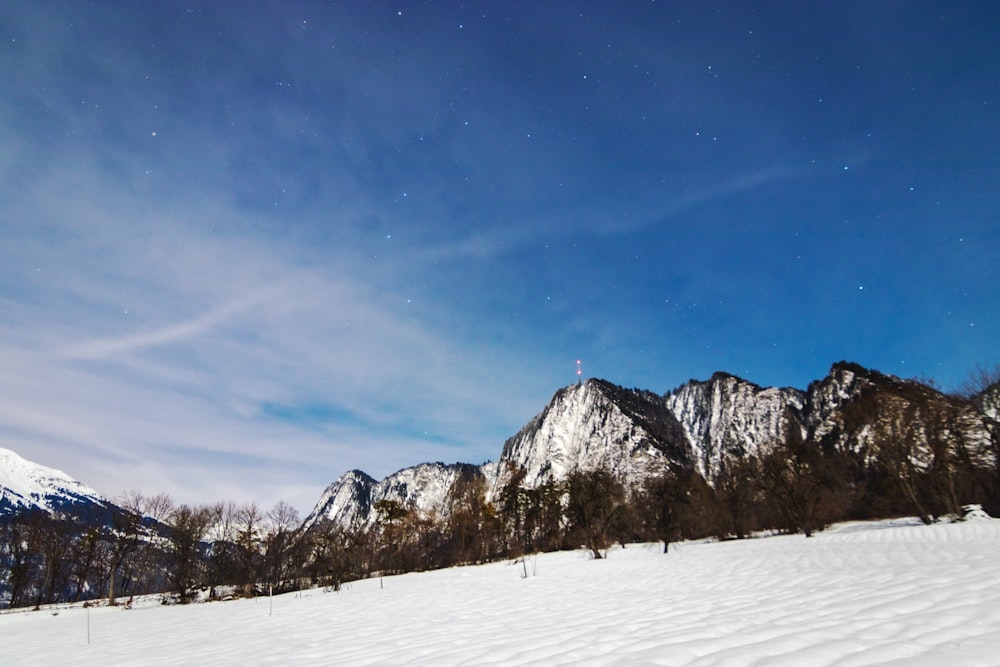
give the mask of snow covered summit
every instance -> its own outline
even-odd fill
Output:
[[[29,461],[8,449],[0,448],[0,515],[11,512],[29,509],[37,509],[52,511],[71,505],[81,505],[94,504],[102,506],[107,505],[107,500],[90,487],[72,478],[64,472]]]

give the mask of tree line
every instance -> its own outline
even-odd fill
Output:
[[[165,494],[150,496],[131,491],[110,508],[82,513],[72,505],[51,512],[35,509],[0,519],[0,599],[8,607],[33,607],[55,603],[106,600],[108,604],[126,604],[133,596],[154,593],[169,593],[167,600],[187,601],[204,588],[209,596],[216,596],[216,587],[225,587],[225,594],[252,594],[258,582],[273,582],[285,587],[298,573],[301,556],[295,537],[300,522],[297,510],[282,501],[265,513],[255,503],[239,504],[231,502],[192,506],[175,503]]]

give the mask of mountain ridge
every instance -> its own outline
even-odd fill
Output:
[[[981,462],[996,467],[996,457],[987,453],[989,417],[985,409],[974,411],[969,405],[996,406],[997,387],[986,399],[959,406],[957,400],[925,384],[881,373],[850,361],[835,362],[825,377],[811,382],[805,390],[791,387],[766,387],[719,370],[707,380],[691,380],[662,395],[639,389],[628,389],[595,377],[558,389],[545,407],[504,443],[499,460],[477,467],[487,483],[487,500],[496,498],[508,480],[504,470],[523,469],[522,487],[531,488],[564,478],[572,471],[603,467],[631,487],[671,465],[696,472],[711,484],[730,462],[749,456],[760,457],[791,437],[816,440],[839,450],[872,450],[871,425],[888,428],[875,413],[863,414],[868,403],[878,397],[897,407],[919,398],[926,405],[923,418],[929,410],[958,410],[959,416],[953,427],[979,449]],[[309,515],[312,524],[326,518],[347,525],[370,525],[375,516],[369,512],[362,520],[342,505],[335,511],[326,511],[322,498]],[[913,460],[929,459],[929,444],[914,430]],[[390,484],[380,487],[381,499],[391,499],[406,507],[410,499],[393,493]],[[448,514],[445,504],[423,503],[441,516]],[[338,479],[324,492],[341,485]],[[410,469],[401,470],[375,486]],[[439,489],[436,496],[446,497]]]
[[[351,578],[496,559],[587,544],[596,559],[612,540],[672,542],[681,539],[744,537],[758,531],[801,531],[808,537],[833,522],[916,515],[923,523],[964,517],[973,507],[1000,514],[1000,425],[996,419],[1000,382],[972,395],[948,396],[931,386],[841,362],[806,389],[763,387],[723,372],[660,395],[594,378],[558,389],[542,410],[505,442],[498,460],[479,465],[435,462],[406,467],[378,481],[357,468],[346,472],[326,488],[304,522],[280,504],[264,516],[254,504],[173,505],[167,496],[135,497],[120,509],[64,473],[32,463],[5,449],[0,455],[0,571],[0,605],[22,606],[61,599],[123,595],[132,590],[172,590],[182,602],[207,585],[237,586],[249,595],[257,582],[276,582],[277,590],[292,590],[304,577],[336,588]]]
[[[991,433],[996,431],[1000,386],[994,386],[962,404],[929,386],[882,373],[848,361],[834,363],[825,377],[811,382],[805,390],[788,387],[765,387],[721,370],[706,380],[691,380],[661,395],[644,389],[629,389],[596,377],[557,389],[545,407],[504,443],[498,460],[482,464],[427,462],[405,467],[379,481],[360,470],[349,470],[326,487],[302,525],[306,529],[326,520],[351,529],[368,528],[377,520],[376,503],[387,500],[421,513],[448,516],[450,489],[459,478],[482,480],[487,501],[498,497],[513,470],[523,469],[522,487],[531,488],[565,478],[571,471],[605,468],[630,487],[670,466],[698,473],[710,484],[731,461],[762,455],[794,434],[839,450],[848,450],[872,459],[880,446],[872,434],[875,427],[900,435],[903,423],[884,416],[893,411],[907,410],[923,420],[932,412],[952,414],[952,427],[972,444],[981,463],[996,468],[996,455],[989,453]],[[11,450],[0,449],[0,513],[90,504],[104,508],[113,507],[105,497],[62,472],[25,460]],[[913,460],[928,459],[927,446],[914,449]],[[920,439],[923,435],[912,429],[907,437]]]

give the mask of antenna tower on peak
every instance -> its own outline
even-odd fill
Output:
[[[582,384],[582,375],[581,360],[577,360],[576,362],[577,366],[577,370],[576,372],[578,380],[578,384]]]

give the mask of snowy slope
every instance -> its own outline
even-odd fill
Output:
[[[62,471],[50,468],[28,461],[9,449],[0,448],[0,514],[9,511],[35,508],[50,511],[72,504],[93,504],[104,505],[108,502],[93,489],[73,479]]]
[[[499,563],[355,582],[337,594],[313,590],[273,598],[179,607],[64,609],[0,614],[0,642],[5,666],[124,664],[466,665],[477,664],[738,666],[761,665],[859,666],[863,665],[978,666],[997,665],[1000,646],[1000,521],[988,519],[960,524],[914,525],[915,521],[843,524],[809,539],[798,535],[716,543],[681,543],[664,556],[657,544],[612,550],[607,560],[593,561],[583,551],[543,554],[521,563]]]

